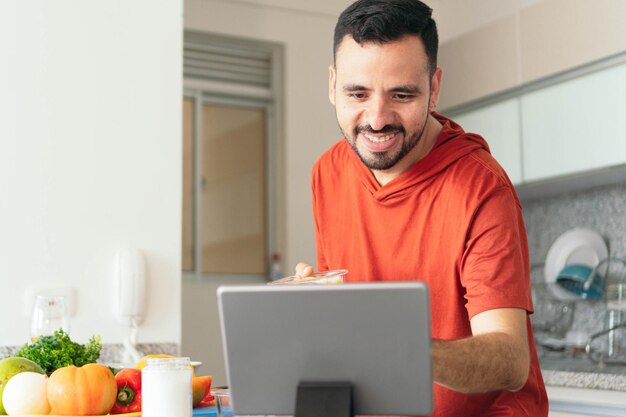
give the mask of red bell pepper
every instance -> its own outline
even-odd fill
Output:
[[[117,386],[117,394],[116,401],[109,414],[121,414],[141,411],[141,371],[133,368],[124,368],[116,374],[115,379]]]

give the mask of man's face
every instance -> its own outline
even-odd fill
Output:
[[[337,51],[335,61],[336,67],[330,66],[329,97],[335,107],[339,125],[345,137],[367,167],[372,170],[405,169],[424,155],[419,145],[424,134],[430,110],[434,109],[439,90],[440,70],[431,79],[428,68],[428,59],[421,39],[415,36],[406,36],[395,41],[383,44],[371,43],[357,44],[351,36],[346,36]]]

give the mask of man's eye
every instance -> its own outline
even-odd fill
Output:
[[[395,93],[394,98],[401,101],[407,101],[412,99],[413,97],[414,99],[414,95],[408,94],[396,94]]]
[[[366,94],[364,93],[352,93],[348,94],[349,97],[354,99],[361,100],[366,98]]]

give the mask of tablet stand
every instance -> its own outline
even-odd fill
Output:
[[[351,383],[337,382],[301,382],[298,386],[296,404],[295,417],[354,417],[352,398],[352,387]]]

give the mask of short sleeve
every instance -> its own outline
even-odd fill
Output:
[[[470,225],[460,268],[461,282],[466,291],[466,308],[470,318],[481,312],[498,308],[520,308],[532,313],[532,304],[530,288],[528,246],[521,208],[511,187],[500,187],[487,196],[477,208]]]
[[[318,182],[319,180],[316,174],[319,169],[319,165],[317,162],[313,168],[311,177],[312,205],[313,216],[315,228],[316,253],[317,263],[317,271],[326,271],[330,269],[325,256],[324,255],[324,246],[319,224],[320,220],[320,210],[318,206],[319,202],[317,192]]]

